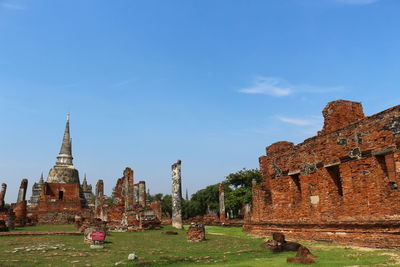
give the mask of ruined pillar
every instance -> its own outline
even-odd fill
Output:
[[[134,184],[134,192],[133,190],[134,198],[134,202],[135,204],[139,204],[139,184]]]
[[[178,160],[177,162],[172,165],[172,226],[178,229],[182,229],[183,228],[182,219],[182,201],[181,180],[181,160]]]
[[[224,192],[224,183],[220,183],[219,188],[219,200],[220,218],[220,222],[223,223],[224,223],[226,219],[225,214],[225,204],[224,197],[225,199]]]
[[[4,208],[5,204],[5,197],[7,186],[4,182],[2,185],[2,186],[0,194],[0,210],[2,210]]]
[[[104,221],[106,221],[106,218],[104,210],[104,184],[103,180],[98,180],[98,181],[96,185],[96,189],[95,208],[95,216],[93,217],[100,219]]]
[[[27,201],[25,200],[28,181],[27,179],[23,179],[21,183],[18,195],[17,202],[12,205],[13,212],[15,213],[15,226],[25,226],[27,217]]]
[[[27,179],[23,179],[20,186],[17,200],[17,203],[24,201],[25,201],[26,193],[27,189],[28,181]]]
[[[138,186],[139,196],[139,204],[143,207],[145,207],[146,203],[146,188],[145,181],[140,181]]]
[[[124,171],[124,186],[123,193],[125,200],[125,212],[131,211],[133,208],[134,197],[133,194],[133,170],[130,168],[126,168]]]

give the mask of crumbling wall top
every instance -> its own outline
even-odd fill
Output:
[[[364,118],[365,118],[362,105],[360,102],[356,102],[345,100],[337,100],[328,103],[323,110],[322,113],[324,117],[324,125],[322,131],[319,132],[319,135],[328,133],[333,132],[348,125],[356,122]]]
[[[281,142],[276,142],[266,148],[266,151],[267,155],[273,154],[273,153],[286,151],[294,147],[294,145],[292,142],[284,141],[279,141]]]

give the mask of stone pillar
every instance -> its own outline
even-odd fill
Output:
[[[224,192],[224,183],[220,183],[219,188],[219,200],[220,218],[220,222],[223,223],[224,223],[226,219],[225,214],[225,204],[224,197],[225,199]]]
[[[124,188],[123,192],[125,200],[125,212],[131,211],[133,208],[134,197],[133,194],[133,170],[129,168],[126,168],[124,172]]]
[[[138,184],[134,184],[134,192],[133,190],[134,198],[134,202],[135,204],[139,204],[139,186]]]
[[[4,182],[2,185],[2,186],[0,194],[0,210],[2,210],[4,208],[5,204],[5,197],[7,186]]]
[[[172,226],[178,229],[183,229],[182,218],[182,201],[181,180],[181,162],[179,159],[177,162],[172,165]]]
[[[19,227],[21,226],[25,226],[27,218],[27,201],[25,200],[28,181],[27,179],[23,179],[21,183],[18,196],[17,203],[13,204],[12,205],[13,212],[15,213],[15,226]]]
[[[146,188],[145,181],[140,181],[138,186],[139,196],[139,204],[143,207],[145,207],[146,203]]]
[[[104,212],[104,184],[103,180],[98,180],[97,184],[96,185],[96,189],[95,208],[95,213],[94,217],[100,219],[104,221],[106,220]]]
[[[18,196],[17,203],[24,201],[25,201],[26,193],[27,189],[28,181],[27,179],[23,179],[20,186]]]

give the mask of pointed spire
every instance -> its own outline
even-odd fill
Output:
[[[41,184],[44,183],[43,173],[42,171],[39,183]]]
[[[86,174],[85,172],[83,181],[82,186],[87,186],[87,183]]]
[[[71,155],[72,155],[71,146],[70,129],[69,124],[69,120],[70,116],[68,112],[67,117],[66,125],[64,135],[62,145],[60,150],[60,154]]]
[[[186,200],[189,200],[188,193],[188,189],[186,187]]]
[[[72,162],[73,157],[72,156],[72,140],[70,136],[70,128],[69,123],[70,119],[70,115],[68,112],[65,130],[63,139],[59,155],[57,159],[56,165],[73,165]]]

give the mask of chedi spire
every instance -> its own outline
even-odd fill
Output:
[[[59,155],[57,157],[56,165],[68,165],[72,166],[73,164],[72,159],[73,161],[72,152],[72,140],[70,136],[70,131],[69,122],[70,116],[71,115],[67,114],[67,118],[65,130],[63,139]]]

